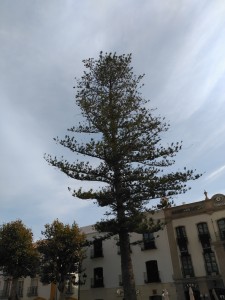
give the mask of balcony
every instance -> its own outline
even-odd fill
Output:
[[[0,290],[0,299],[8,299],[10,295],[9,291],[7,290]]]
[[[177,244],[180,245],[187,244],[188,242],[188,240],[187,236],[181,236],[177,237]]]
[[[76,293],[76,288],[74,287],[68,287],[66,291],[66,295],[72,295]]]
[[[147,250],[156,249],[155,241],[153,240],[149,241],[143,241],[141,244],[141,250],[143,251]]]
[[[95,278],[91,278],[91,288],[99,288],[104,287],[104,278],[97,278],[99,279]]]
[[[214,272],[216,271],[212,272],[211,272],[207,274],[209,277],[215,277],[219,276],[219,272],[218,271]]]
[[[182,273],[184,278],[190,278],[195,277],[195,275],[193,269],[184,269],[186,270],[182,269]]]
[[[199,240],[203,243],[204,242],[208,242],[212,239],[211,238],[209,233],[199,233],[198,238],[199,236]]]
[[[29,297],[38,296],[38,286],[30,286],[27,291],[27,296]]]
[[[161,281],[160,277],[159,272],[153,272],[148,275],[145,271],[144,274],[144,282],[147,283],[157,283],[161,282]]]
[[[103,253],[103,249],[102,248],[100,249],[91,248],[90,251],[91,249],[90,253],[90,257],[93,259],[94,258],[104,257]]]
[[[21,288],[20,287],[17,291],[17,295],[22,298],[23,296],[23,289]]]
[[[1,290],[0,291],[0,299],[8,299],[10,295],[10,291],[5,289]],[[18,289],[17,291],[17,295],[20,297],[23,297],[23,289]]]

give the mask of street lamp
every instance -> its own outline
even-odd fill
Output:
[[[71,281],[73,285],[77,285],[78,287],[78,300],[80,300],[80,287],[81,285],[85,285],[87,277],[86,273],[84,273],[81,277],[81,273],[79,271],[77,281],[76,279],[76,275],[73,275],[71,279]]]

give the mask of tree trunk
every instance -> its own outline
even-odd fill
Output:
[[[65,291],[61,291],[63,292],[60,292],[59,299],[60,300],[64,300],[65,298]]]
[[[18,278],[13,278],[12,281],[12,285],[11,287],[9,300],[16,300],[20,299],[18,297],[17,290]]]
[[[65,299],[66,287],[66,281],[64,280],[60,282],[58,287],[59,293],[60,291],[59,296],[59,300],[63,300]]]
[[[121,229],[120,233],[119,234],[119,238],[121,257],[121,264],[122,276],[124,292],[124,299],[127,300],[137,300],[135,285],[133,270],[131,257],[130,248],[130,241],[129,234],[126,229]]]

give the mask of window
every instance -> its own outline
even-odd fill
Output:
[[[176,232],[178,240],[179,239],[186,239],[187,238],[186,231],[184,226],[178,226],[180,227],[176,227]]]
[[[216,260],[215,255],[212,251],[211,253],[205,253],[204,255],[206,270],[207,274],[209,275],[213,273],[218,273],[218,269]]]
[[[8,298],[10,294],[11,284],[12,282],[9,278],[5,280],[4,283],[2,294],[2,296]]]
[[[31,284],[29,288],[28,286],[28,290],[27,295],[31,297],[32,296],[38,296],[38,278],[31,278]]]
[[[91,257],[94,258],[99,257],[103,257],[103,253],[102,240],[95,240],[93,243],[93,248],[91,253]]]
[[[205,249],[209,249],[211,248],[210,241],[210,236],[207,223],[206,222],[202,222],[202,223],[197,224],[198,233],[199,235],[199,239],[202,245],[202,248]]]
[[[143,236],[143,245],[142,250],[152,249],[156,249],[155,243],[155,239],[153,233],[147,232],[149,233],[144,233]]]
[[[179,249],[181,253],[181,255],[187,255],[188,253],[188,248],[186,242],[179,241],[178,243]]]
[[[146,283],[156,282],[160,282],[159,272],[158,269],[158,265],[156,260],[149,260],[151,261],[147,261],[146,264],[147,278],[145,280]]]
[[[177,242],[181,253],[188,254],[187,242],[187,238],[186,231],[184,226],[178,226],[180,227],[176,227]]]
[[[199,235],[208,234],[209,234],[208,227],[207,223],[205,222],[201,222],[203,223],[198,223],[197,226]]]
[[[189,255],[183,255],[185,256],[181,256],[181,260],[183,273],[184,277],[188,276],[193,277],[194,275],[193,267],[192,265],[191,256]]]
[[[99,287],[104,287],[103,274],[103,268],[101,267],[97,267],[99,268],[95,268],[94,271],[94,279],[92,283],[92,287],[96,288]]]
[[[217,221],[218,226],[219,230],[219,232],[221,240],[225,240],[225,218],[223,219],[221,219]]]
[[[24,281],[23,280],[19,280],[17,284],[17,293],[19,297],[23,297],[23,289]]]

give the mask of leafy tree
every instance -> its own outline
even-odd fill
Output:
[[[145,212],[149,211],[149,201],[156,198],[171,199],[175,195],[184,193],[189,189],[186,185],[187,181],[197,179],[200,175],[191,170],[184,169],[180,171],[175,171],[171,169],[175,162],[174,158],[182,147],[182,143],[172,143],[166,146],[161,142],[162,134],[168,130],[169,126],[162,117],[154,115],[154,110],[149,108],[149,102],[142,97],[140,91],[143,75],[137,76],[133,74],[131,63],[131,54],[125,55],[120,55],[109,53],[104,54],[101,52],[97,60],[92,58],[83,61],[86,70],[81,78],[76,80],[76,103],[80,108],[85,121],[70,129],[64,139],[55,138],[56,142],[67,148],[78,155],[78,160],[72,163],[64,158],[58,159],[47,154],[45,158],[52,166],[56,167],[70,177],[76,180],[106,183],[103,188],[87,190],[78,189],[73,192],[73,196],[83,199],[96,199],[99,206],[108,208],[105,219],[95,225],[100,232],[110,232],[114,234],[118,234],[121,253],[121,265],[125,300],[136,300],[135,285],[129,246],[129,232],[141,232],[152,229],[152,220],[145,219]],[[162,200],[161,208],[167,206],[170,202]],[[83,138],[85,133],[86,139],[78,141],[79,137]]]
[[[40,279],[44,284],[54,283],[58,285],[58,289],[60,293],[60,299],[64,299],[65,292],[66,282],[71,276],[71,273],[80,272],[80,265],[85,254],[82,248],[85,242],[85,235],[81,233],[75,221],[71,226],[67,224],[65,225],[57,219],[58,220],[54,220],[52,224],[46,224],[45,229],[42,233],[45,238],[37,242],[37,247],[41,255]]]
[[[33,242],[33,235],[31,229],[29,229],[23,224],[21,220],[17,220],[2,225],[0,228],[0,268],[4,275],[11,277],[12,281],[12,287],[10,293],[10,299],[13,300],[18,299],[17,290],[18,279],[22,277],[35,276],[38,269],[39,263],[39,255],[35,245]]]

